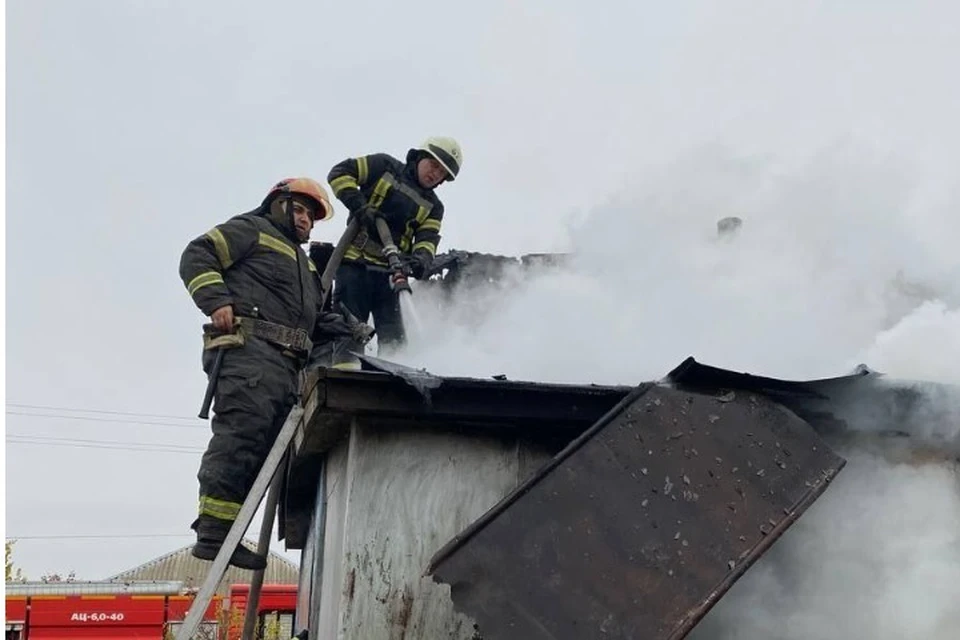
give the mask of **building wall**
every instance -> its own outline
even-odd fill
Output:
[[[441,638],[469,640],[475,636],[473,621],[453,611],[448,587],[422,575],[435,552],[509,493],[525,476],[551,457],[551,451],[508,438],[411,429],[382,429],[355,421],[346,440],[333,449],[328,459],[326,481],[328,499],[323,558],[319,618],[310,636],[343,640],[410,640]]]

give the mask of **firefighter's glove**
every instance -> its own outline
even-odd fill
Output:
[[[371,340],[375,332],[374,328],[367,324],[362,322],[354,321],[352,322],[348,321],[351,327],[353,340],[361,344],[365,344]]]
[[[403,270],[406,275],[418,279],[423,279],[426,272],[429,266],[430,260],[422,254],[418,253],[413,255],[402,255]]]
[[[325,312],[317,320],[314,333],[315,336],[335,337],[342,337],[353,336],[354,330],[344,317],[336,313],[330,312]]]
[[[389,270],[396,272],[403,272],[403,262],[399,253],[394,251],[392,252],[385,252]]]
[[[413,277],[413,267],[412,262],[409,256],[402,255],[400,259],[400,263],[397,270],[401,273],[406,277]]]
[[[368,204],[366,204],[350,212],[348,219],[348,223],[353,221],[355,219],[359,219],[361,227],[371,225],[373,224],[378,213],[377,209]]]

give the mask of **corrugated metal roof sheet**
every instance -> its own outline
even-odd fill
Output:
[[[213,563],[195,558],[190,553],[192,544],[169,553],[136,567],[107,578],[108,581],[174,580],[183,582],[184,589],[199,589]],[[268,558],[267,568],[264,573],[264,584],[298,584],[299,569],[296,564],[271,551]],[[254,572],[230,566],[216,592],[226,595],[231,584],[249,584]],[[255,550],[256,544],[244,538],[243,543],[249,548]]]
[[[6,594],[19,596],[34,595],[71,595],[94,594],[179,594],[183,589],[183,582],[175,581],[130,581],[124,582],[102,581],[78,581],[44,582],[40,581],[6,582],[5,586]]]

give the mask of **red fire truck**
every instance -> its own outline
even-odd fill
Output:
[[[168,640],[174,637],[192,602],[194,595],[186,593],[179,582],[150,583],[6,583],[6,640],[63,640],[81,638],[101,640],[128,639]],[[199,640],[240,640],[250,585],[235,584],[230,586],[228,598],[216,597],[208,609],[195,637]],[[258,623],[256,637],[265,640],[289,640],[292,635],[297,586],[285,585],[263,585],[258,608]]]

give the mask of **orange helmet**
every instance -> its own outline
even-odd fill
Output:
[[[333,217],[334,211],[325,188],[318,182],[310,178],[299,177],[297,178],[287,178],[280,181],[273,186],[265,197],[264,202],[266,204],[273,200],[278,194],[298,194],[309,197],[318,203],[319,207],[314,216],[315,221],[324,221]]]

